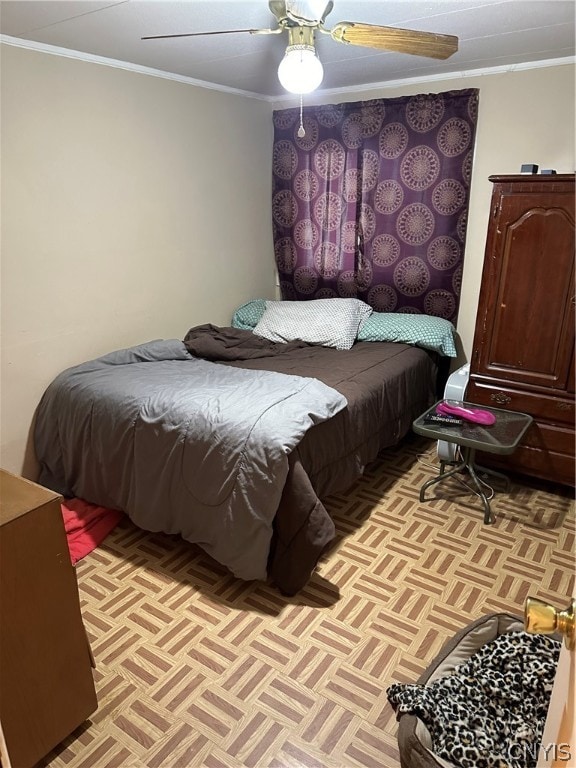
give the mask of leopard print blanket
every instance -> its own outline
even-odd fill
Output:
[[[411,684],[393,684],[387,690],[388,699],[398,716],[404,713],[416,715],[426,726],[431,734],[433,751],[440,757],[461,768],[535,768],[561,644],[550,636],[513,632],[503,634],[483,646],[466,662],[455,668],[454,672],[427,685]]]

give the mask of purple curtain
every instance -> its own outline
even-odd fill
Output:
[[[283,299],[296,300],[335,297],[358,297],[380,312],[425,313],[456,321],[460,294],[469,194],[478,103],[478,89],[309,107],[303,108],[304,137],[299,137],[300,116],[298,109],[274,111],[273,186],[272,207],[275,255]]]

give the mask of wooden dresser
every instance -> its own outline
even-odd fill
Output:
[[[58,494],[13,474],[0,470],[0,665],[0,753],[2,768],[30,768],[88,718],[97,707],[89,644],[82,620],[76,576],[70,558]]]
[[[481,404],[529,413],[535,421],[515,453],[508,457],[482,456],[482,462],[566,485],[575,485],[575,387],[574,364],[575,325],[574,302],[575,213],[574,174],[558,175],[522,175],[490,176],[493,190],[469,381],[465,400]]]

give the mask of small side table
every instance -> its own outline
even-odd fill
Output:
[[[426,423],[425,419],[430,414],[436,413],[436,406],[443,401],[439,401],[413,421],[412,427],[415,433],[431,438],[457,444],[461,449],[461,461],[446,472],[446,461],[441,461],[439,475],[425,482],[420,491],[420,501],[425,501],[426,489],[459,472],[467,471],[483,503],[485,524],[493,523],[494,519],[490,507],[489,500],[477,475],[477,470],[502,478],[508,483],[508,478],[501,473],[479,466],[475,462],[476,450],[503,455],[512,453],[533,421],[531,416],[524,413],[475,405],[468,402],[462,402],[463,407],[478,408],[494,413],[496,420],[492,426],[485,426],[465,421],[461,424],[455,426]]]

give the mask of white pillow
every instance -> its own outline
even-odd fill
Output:
[[[266,309],[254,329],[254,333],[275,342],[285,342],[300,340],[310,343],[343,350],[350,349],[355,342],[360,325],[373,311],[369,305],[358,299],[333,298],[304,301],[266,301]]]

